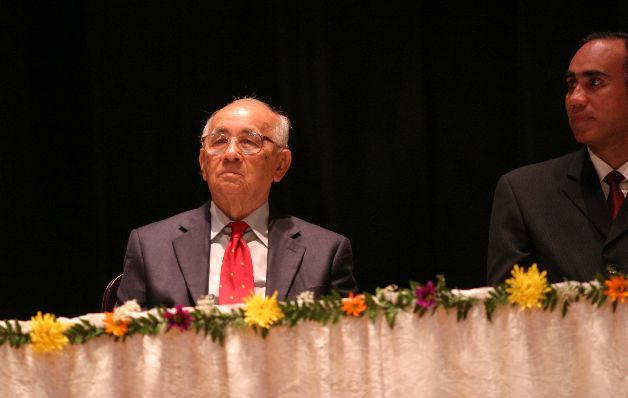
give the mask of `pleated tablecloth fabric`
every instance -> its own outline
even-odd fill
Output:
[[[323,325],[309,321],[292,328],[285,326],[273,328],[265,339],[250,329],[229,329],[223,346],[201,333],[173,330],[153,336],[136,335],[117,342],[105,335],[81,345],[67,346],[58,354],[35,354],[27,344],[17,349],[5,343],[0,349],[0,397],[107,397],[392,397],[496,397],[553,397],[628,397],[628,305],[619,305],[614,314],[608,304],[598,309],[585,301],[573,304],[565,318],[558,311],[526,310],[505,306],[497,309],[490,322],[482,305],[474,305],[465,321],[457,321],[455,311],[440,310],[422,316],[407,312],[398,315],[394,328],[390,328],[382,316],[374,322],[367,318],[342,318],[337,324]]]

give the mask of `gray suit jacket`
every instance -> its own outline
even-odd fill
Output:
[[[507,278],[513,265],[528,266],[535,261],[541,269],[547,270],[550,283],[564,280],[589,281],[598,273],[618,271],[628,272],[628,205],[624,205],[613,222],[596,172],[585,147],[574,153],[548,161],[523,167],[503,175],[498,182],[495,193],[489,235],[487,277],[488,284],[493,285]]]
[[[118,291],[118,304],[134,298],[145,309],[161,304],[171,307],[177,304],[193,306],[201,295],[207,294],[209,277],[210,225],[210,201],[200,207],[131,231],[124,261],[124,272]],[[353,275],[353,264],[351,246],[347,238],[294,217],[277,215],[271,207],[269,220],[268,260],[266,280],[266,294],[270,295],[277,290],[279,300],[292,298],[304,291],[312,291],[317,295],[326,294],[336,289],[343,296],[356,289],[356,282]]]

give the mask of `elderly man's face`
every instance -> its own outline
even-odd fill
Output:
[[[565,99],[565,104],[570,126],[577,141],[590,147],[594,150],[607,148],[625,140],[628,136],[628,88],[625,83],[624,59],[627,54],[622,40],[601,39],[588,42],[577,51],[570,64],[566,77],[568,89]]]
[[[207,183],[213,199],[225,212],[230,206],[241,204],[251,211],[262,205],[268,198],[272,183],[280,181],[290,167],[291,155],[288,149],[279,150],[271,141],[263,140],[262,148],[259,153],[249,155],[241,153],[234,140],[230,143],[224,154],[210,155],[204,149],[200,150],[199,160],[203,178]],[[214,115],[209,131],[219,131],[233,137],[243,132],[254,131],[266,136],[275,141],[274,130],[278,118],[273,112],[263,105],[252,101],[241,100],[228,105]]]

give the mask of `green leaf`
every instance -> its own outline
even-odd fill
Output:
[[[562,316],[563,318],[566,317],[569,308],[571,304],[570,301],[566,300],[565,300],[562,307]]]
[[[64,333],[69,340],[71,344],[82,344],[89,341],[94,338],[98,337],[104,334],[104,328],[100,328],[91,323],[87,319],[82,319],[77,323],[76,323],[66,330]]]
[[[11,347],[18,348],[21,346],[30,342],[30,334],[23,334],[19,321],[13,319],[13,326],[9,320],[5,320],[4,327],[0,325],[0,345],[2,345],[7,342],[8,342]]]
[[[397,314],[401,311],[399,308],[394,307],[390,307],[384,312],[386,321],[391,329],[394,327],[395,322]]]

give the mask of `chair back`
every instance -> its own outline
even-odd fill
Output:
[[[120,284],[121,279],[122,275],[118,275],[113,279],[109,282],[105,289],[102,300],[101,305],[101,312],[112,312],[117,301],[117,291]]]

